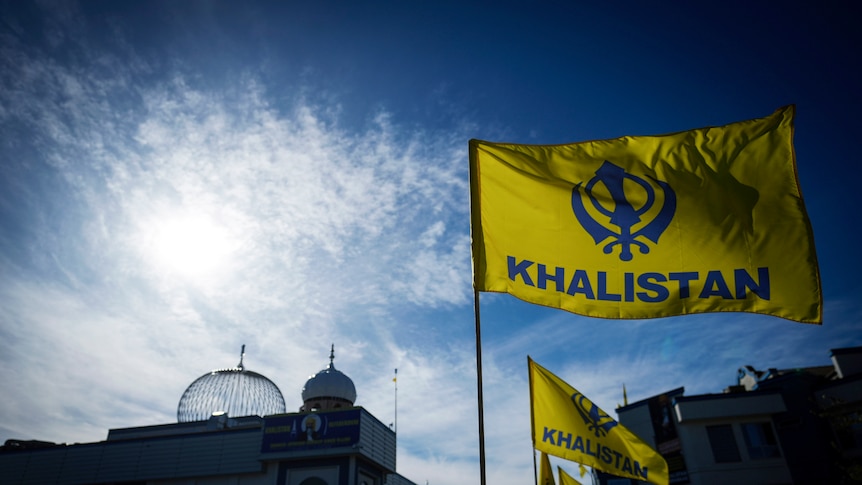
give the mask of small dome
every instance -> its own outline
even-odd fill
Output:
[[[255,415],[260,416],[279,414],[286,412],[285,402],[282,393],[274,383],[261,374],[245,369],[243,365],[244,348],[238,367],[214,370],[198,378],[186,389],[181,398],[177,410],[178,423],[207,420],[216,412],[223,412],[232,417],[249,416]]]
[[[346,404],[352,406],[356,399],[356,390],[353,381],[347,376],[335,368],[333,363],[334,357],[334,344],[331,351],[329,366],[308,379],[302,391],[302,399],[306,404],[305,408],[310,409],[317,406],[308,406],[309,402],[317,400],[323,400],[346,401]]]

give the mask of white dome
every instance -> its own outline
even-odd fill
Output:
[[[352,406],[356,399],[356,390],[353,381],[346,375],[336,369],[333,364],[334,356],[334,345],[330,357],[330,362],[327,367],[308,379],[302,391],[302,398],[304,402],[319,399],[332,399],[348,401]]]

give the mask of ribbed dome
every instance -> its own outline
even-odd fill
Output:
[[[256,415],[261,416],[285,413],[286,407],[282,393],[274,383],[261,374],[244,369],[242,356],[240,362],[236,368],[214,370],[198,378],[186,389],[181,398],[177,410],[177,422],[186,422],[207,420],[216,412],[225,412],[229,416],[235,417]]]
[[[356,400],[356,390],[353,381],[346,375],[336,369],[333,364],[334,356],[334,344],[331,351],[329,366],[308,379],[302,391],[302,398],[304,402],[320,399],[333,399],[347,401],[351,406]]]

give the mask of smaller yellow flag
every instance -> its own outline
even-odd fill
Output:
[[[558,467],[559,479],[560,485],[582,485],[578,481],[571,476],[560,467]],[[580,467],[583,468],[583,466]]]
[[[541,451],[541,463],[540,470],[539,485],[555,485],[553,473],[549,460],[547,453]]]
[[[668,465],[663,456],[629,430],[614,420],[585,396],[567,383],[538,364],[528,357],[532,427],[534,448],[542,452],[589,466],[614,475],[636,479],[660,485],[667,485],[669,481]]]

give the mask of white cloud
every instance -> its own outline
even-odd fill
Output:
[[[252,77],[223,91],[194,89],[179,75],[159,85],[137,85],[130,69],[114,63],[115,76],[91,78],[85,70],[55,63],[38,51],[21,49],[19,68],[32,82],[2,84],[2,122],[26,131],[40,155],[31,160],[34,178],[60,177],[63,192],[51,192],[30,184],[28,228],[52,257],[40,259],[37,274],[25,260],[2,259],[9,276],[0,283],[3,365],[11,371],[5,379],[0,432],[8,437],[74,442],[101,441],[109,428],[172,422],[181,391],[203,372],[236,364],[240,344],[248,344],[246,366],[270,377],[282,389],[289,409],[299,408],[299,391],[308,376],[325,366],[329,343],[336,342],[337,365],[359,383],[360,402],[378,415],[389,415],[388,394],[367,380],[389,366],[388,351],[405,355],[402,365],[401,459],[442,484],[435,462],[453,463],[450,484],[464,478],[454,470],[476,468],[475,359],[468,349],[425,347],[403,337],[393,314],[469,302],[466,169],[458,136],[427,140],[421,132],[405,133],[383,113],[361,130],[340,127],[336,111],[298,99],[291,106],[269,104],[269,95]],[[211,267],[200,267],[205,252],[224,260]],[[185,245],[188,240],[206,246],[197,253]],[[164,245],[183,236],[172,254]],[[217,251],[194,239],[206,235]],[[429,339],[444,328],[422,329]],[[9,242],[26,251],[24,239]],[[63,234],[51,222],[62,218]]]

